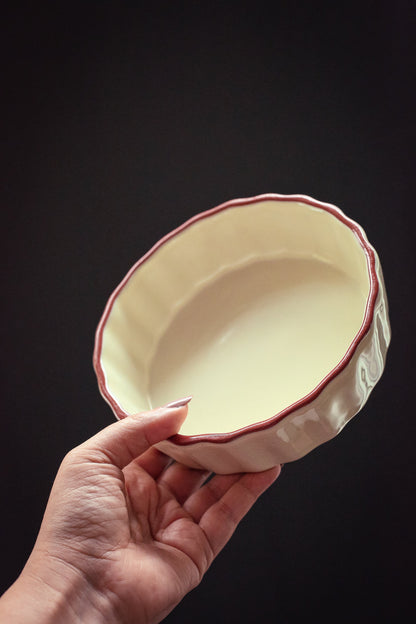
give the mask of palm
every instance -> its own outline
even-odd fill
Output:
[[[165,470],[167,458],[155,450],[151,450],[123,470],[123,478],[119,476],[114,494],[117,498],[119,511],[108,524],[108,547],[113,549],[117,538],[117,549],[111,551],[110,564],[106,576],[107,588],[120,598],[121,605],[129,603],[128,612],[143,613],[141,621],[153,621],[154,613],[160,613],[162,605],[170,605],[166,612],[173,608],[185,593],[198,584],[213,558],[214,554],[208,538],[198,522],[199,517],[191,515],[203,512],[201,504],[198,500],[198,489],[207,476],[205,472],[188,469],[176,463]]]

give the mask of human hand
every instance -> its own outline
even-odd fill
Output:
[[[201,579],[213,560],[230,538],[237,525],[259,496],[278,477],[280,466],[261,473],[214,476],[206,483],[209,473],[174,463],[152,446],[178,431],[186,415],[187,406],[172,408],[162,408],[126,418],[109,426],[73,450],[64,458],[55,480],[35,547],[20,577],[0,601],[0,621],[9,622],[11,613],[15,624],[66,622],[87,624],[99,622],[159,623]]]

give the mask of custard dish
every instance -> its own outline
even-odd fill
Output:
[[[383,371],[390,335],[387,301],[380,263],[362,228],[336,207],[302,195],[267,194],[245,199],[233,200],[195,216],[162,239],[133,266],[110,297],[96,332],[94,363],[100,391],[118,418],[147,410],[192,394],[188,416],[179,434],[157,445],[169,456],[189,466],[224,473],[261,470],[302,457],[318,445],[334,437],[364,405]]]

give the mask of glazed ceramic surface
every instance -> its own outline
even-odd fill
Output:
[[[279,463],[295,460],[334,436],[360,410],[383,371],[390,335],[386,295],[379,260],[361,227],[335,207],[304,196],[266,195],[232,201],[196,216],[162,239],[132,268],[110,298],[97,329],[94,360],[100,391],[118,418],[155,407],[187,395],[194,395],[181,433],[157,446],[172,457],[192,467],[202,467],[220,473],[262,470]]]

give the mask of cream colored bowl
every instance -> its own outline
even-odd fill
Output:
[[[192,467],[202,467],[218,473],[257,471],[302,457],[313,448],[335,436],[362,407],[382,373],[390,337],[387,303],[379,260],[360,226],[335,207],[304,196],[267,195],[235,200],[196,216],[163,238],[135,264],[110,297],[96,333],[94,364],[100,391],[119,419],[193,394],[188,416],[179,434],[157,446],[170,456]]]

